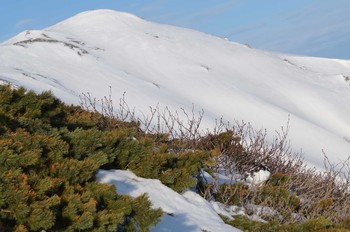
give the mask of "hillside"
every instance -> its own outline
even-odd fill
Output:
[[[139,115],[149,112],[149,106],[167,106],[173,110],[178,110],[182,107],[187,111],[191,111],[193,103],[198,110],[203,109],[205,113],[202,126],[211,128],[215,119],[223,116],[226,121],[244,120],[252,123],[255,128],[266,128],[272,134],[287,122],[290,114],[290,128],[289,137],[295,150],[304,152],[305,158],[309,163],[319,166],[323,164],[322,148],[333,162],[350,156],[350,83],[346,80],[350,75],[350,61],[305,57],[265,52],[209,35],[191,30],[148,22],[133,15],[107,10],[98,10],[79,14],[53,26],[39,31],[26,31],[0,45],[0,81],[38,91],[50,90],[65,102],[78,104],[82,93],[89,93],[98,99],[108,94],[110,85],[116,103],[125,91],[126,99],[130,107],[134,107]]]

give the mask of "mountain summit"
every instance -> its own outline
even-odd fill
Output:
[[[38,91],[51,90],[60,98],[69,103],[78,104],[82,93],[89,93],[98,99],[108,95],[110,86],[116,103],[125,91],[129,107],[134,107],[139,114],[149,112],[149,106],[167,106],[173,110],[183,109],[190,111],[193,103],[198,110],[204,109],[204,126],[211,127],[215,119],[223,116],[226,121],[241,120],[250,121],[255,128],[266,128],[271,132],[285,125],[290,114],[290,139],[295,150],[303,149],[306,160],[315,165],[322,165],[323,161],[322,148],[334,162],[346,158],[350,153],[350,61],[296,56],[266,52],[199,32],[182,28],[148,22],[130,14],[107,10],[98,10],[84,12],[46,29],[25,31],[0,45],[0,81]]]

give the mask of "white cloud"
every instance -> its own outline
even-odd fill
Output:
[[[349,14],[350,6],[346,0],[338,0],[337,1],[327,2],[315,1],[302,7],[290,12],[286,11],[263,20],[257,20],[250,23],[244,24],[240,27],[235,28],[227,33],[228,37],[235,41],[249,44],[254,47],[282,52],[292,53],[315,56],[344,58],[348,59],[350,52],[350,48],[346,43],[350,37],[350,18]]]
[[[18,21],[15,25],[17,28],[21,28],[27,26],[36,22],[36,20],[28,18],[29,19],[22,19]]]

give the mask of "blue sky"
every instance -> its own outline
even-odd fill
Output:
[[[222,37],[226,37],[233,41],[244,43],[256,48],[305,55],[350,59],[350,0],[210,0],[142,0],[138,1],[116,0],[2,0],[0,11],[0,42],[8,39],[20,32],[27,29],[42,29],[83,11],[95,9],[111,9],[128,12],[152,21],[195,29],[204,32]]]

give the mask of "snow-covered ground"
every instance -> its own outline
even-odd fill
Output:
[[[166,213],[161,220],[155,227],[151,228],[151,231],[169,231],[173,232],[196,231],[200,232],[204,230],[213,232],[216,231],[224,231],[226,232],[241,231],[231,226],[224,223],[215,210],[221,210],[220,206],[218,204],[212,205],[196,193],[190,191],[186,191],[181,194],[175,192],[171,189],[163,185],[159,180],[151,179],[146,179],[138,177],[130,171],[116,170],[104,171],[106,170],[100,170],[97,175],[97,180],[102,183],[114,184],[117,188],[118,193],[130,195],[134,197],[147,193],[155,208],[160,208]],[[229,215],[226,211],[222,210],[223,214],[225,213]]]
[[[290,139],[296,152],[302,149],[308,162],[322,166],[323,162],[322,148],[332,161],[338,161],[350,155],[350,85],[345,79],[350,76],[350,61],[296,56],[266,52],[192,30],[148,22],[133,15],[107,10],[85,12],[44,30],[36,31],[26,31],[0,45],[0,81],[22,86],[38,91],[51,90],[59,97],[69,103],[79,104],[79,95],[88,92],[97,99],[109,94],[109,86],[111,86],[116,103],[125,91],[128,105],[136,108],[138,114],[150,112],[148,106],[167,106],[173,110],[183,109],[190,111],[193,103],[198,110],[203,109],[205,113],[203,127],[212,127],[214,119],[223,116],[225,120],[243,120],[251,122],[257,129],[263,127],[272,133],[285,125],[290,114]]]
[[[133,15],[107,10],[97,10],[83,13],[44,30],[36,31],[26,31],[0,45],[0,83],[9,83],[37,91],[51,90],[60,98],[68,103],[79,104],[82,93],[88,93],[99,99],[109,94],[109,86],[113,92],[114,102],[117,103],[125,91],[128,105],[135,108],[138,115],[147,114],[150,106],[168,107],[174,111],[183,108],[190,113],[193,103],[198,110],[203,109],[205,113],[202,126],[212,128],[215,119],[223,116],[227,121],[240,120],[249,121],[256,129],[265,128],[271,133],[285,125],[290,114],[290,139],[294,150],[303,150],[305,158],[311,165],[322,166],[323,162],[322,148],[332,161],[338,162],[350,155],[350,82],[345,80],[350,77],[350,61],[296,56],[261,51],[216,37],[191,30],[148,22]],[[140,178],[129,171],[101,171],[97,174],[99,181],[116,185],[119,193],[134,196],[147,192],[154,206],[160,207],[167,213],[162,220],[152,231],[200,231],[204,229],[210,231],[237,231],[233,228],[223,223],[217,212],[228,216],[232,215],[218,203],[213,202],[209,203],[195,193],[190,191],[179,194],[164,186],[159,181]],[[251,176],[250,183],[261,183],[270,173],[263,171]],[[219,176],[220,181],[231,181],[225,176]],[[238,210],[231,208],[231,212]]]

